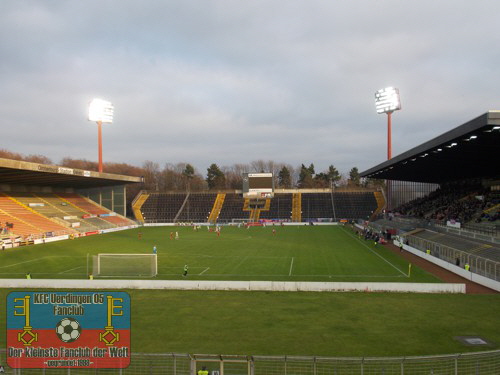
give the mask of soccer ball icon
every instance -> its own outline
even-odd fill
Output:
[[[69,343],[76,341],[79,337],[81,333],[81,327],[78,321],[70,317],[66,317],[56,324],[56,333],[60,340],[64,342]]]

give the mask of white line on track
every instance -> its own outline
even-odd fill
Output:
[[[293,267],[294,259],[294,257],[292,257],[290,268],[289,272],[289,276],[291,276]]]

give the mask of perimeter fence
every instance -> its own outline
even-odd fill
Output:
[[[406,236],[407,244],[414,248],[423,252],[430,251],[430,254],[449,263],[454,264],[458,266],[462,266],[468,263],[471,271],[477,274],[496,281],[500,281],[500,262],[495,260],[486,258],[473,253],[458,249],[427,239],[417,237],[412,235]],[[493,255],[498,258],[498,254]]]
[[[62,374],[85,374],[190,375],[196,375],[204,366],[210,375],[496,375],[500,374],[500,350],[435,356],[362,358],[277,356],[244,356],[185,354],[168,353],[158,354],[132,353],[130,367],[123,369],[82,369],[76,368],[52,369],[14,369],[7,366],[5,349],[1,349],[0,354],[0,370],[7,374],[53,375]]]

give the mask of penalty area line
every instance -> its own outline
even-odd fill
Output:
[[[197,275],[202,275],[211,268],[209,267],[208,267],[200,273]]]
[[[72,271],[77,269],[84,268],[84,266],[80,266],[78,267],[77,267],[67,270],[59,272],[58,274],[62,274],[71,272]]]
[[[291,262],[290,266],[289,275],[287,276],[291,276],[292,274],[294,259],[294,258],[293,256]]]
[[[70,256],[42,256],[44,257],[40,257],[33,259],[29,260],[15,263],[2,266],[0,266],[0,268],[7,268],[12,267],[23,264],[35,262],[39,261],[43,259],[50,258],[55,258],[68,257],[72,257]],[[80,257],[82,257],[81,255]],[[73,256],[72,258],[74,258]]]

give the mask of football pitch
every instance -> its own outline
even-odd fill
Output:
[[[188,280],[259,280],[282,281],[366,281],[389,282],[440,282],[436,278],[414,267],[410,273],[407,261],[381,246],[358,237],[351,229],[340,226],[268,226],[264,227],[222,227],[220,235],[204,226],[194,231],[192,227],[146,227],[112,233],[7,250],[0,253],[0,278],[21,278],[29,271],[33,278],[67,279],[86,278],[92,271],[92,256],[101,253],[132,254],[151,254],[156,246],[158,262],[158,279],[182,279],[183,267],[188,264]]]
[[[394,356],[442,354],[495,349],[500,348],[500,315],[495,313],[500,307],[500,295],[424,294],[413,293],[321,292],[180,291],[174,290],[127,290],[131,297],[132,352],[149,353],[199,353],[257,355],[301,355],[343,357],[348,356]],[[159,279],[181,280],[184,265],[189,264],[188,280],[230,280],[440,282],[433,276],[415,267],[408,273],[408,263],[397,254],[359,238],[350,228],[326,226],[223,228],[220,236],[202,227],[198,232],[189,227],[148,227],[40,245],[0,251],[0,278],[24,278],[26,272],[31,272],[33,278],[85,279],[93,255],[100,253],[136,253],[151,254],[157,247]],[[482,337],[489,342],[487,346],[469,347],[456,340],[460,336]],[[0,329],[6,325],[5,308],[0,308]],[[18,289],[0,289],[0,301],[5,301],[8,293]],[[6,347],[5,336],[0,334],[0,348]],[[175,239],[175,231],[179,232],[179,240]],[[174,232],[174,239],[170,239],[170,232]]]

